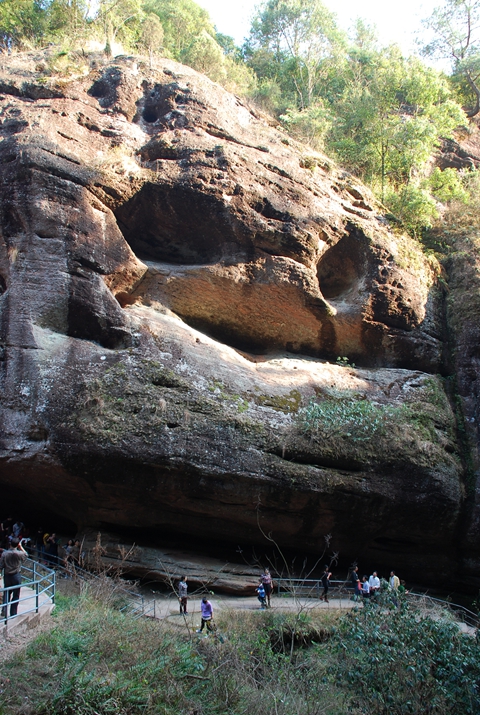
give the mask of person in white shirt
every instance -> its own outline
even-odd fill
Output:
[[[370,592],[372,596],[376,596],[375,595],[380,589],[380,580],[378,576],[376,571],[373,571],[373,572],[369,579]]]

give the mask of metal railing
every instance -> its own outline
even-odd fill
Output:
[[[323,593],[323,585],[320,579],[281,578],[274,578],[274,587],[277,594],[282,595],[293,595],[304,598],[319,598]],[[353,593],[353,586],[351,586],[349,581],[333,580],[329,580],[329,594],[334,594],[349,596]]]
[[[134,618],[139,618],[145,616],[150,616],[155,610],[155,603],[147,602],[143,595],[122,586],[116,582],[111,592],[115,602],[115,606],[120,612],[128,613]],[[100,575],[76,565],[72,565],[66,567],[59,563],[56,567],[57,572],[67,578],[78,578],[84,582],[92,581],[97,583],[102,579]]]
[[[55,601],[56,587],[56,574],[54,570],[29,558],[23,563],[21,572],[22,578],[21,584],[0,589],[1,605],[1,621],[8,627],[8,622],[17,616],[32,613],[38,613],[41,607],[49,603],[54,605]],[[22,596],[22,591],[20,590],[20,598],[10,600],[10,594],[14,591],[26,588],[34,592]],[[18,613],[19,605],[29,603],[29,607],[21,609],[21,613]],[[16,614],[10,616],[12,604],[17,612]],[[28,580],[24,579],[27,575]]]
[[[480,616],[476,614],[465,607],[447,600],[444,600],[425,594],[409,591],[407,595],[408,600],[414,600],[417,604],[422,606],[431,611],[437,610],[440,608],[447,611],[457,622],[462,622],[471,628],[476,629],[480,626]]]
[[[480,627],[480,616],[471,611],[462,605],[430,596],[426,593],[420,593],[409,591],[405,595],[408,599],[425,608],[427,612],[441,609],[451,615],[455,621],[463,623],[476,630]],[[319,599],[323,592],[323,586],[320,579],[275,578],[274,582],[277,595],[293,595],[297,597]],[[353,594],[353,586],[350,581],[330,580],[329,595],[333,595],[349,597]]]

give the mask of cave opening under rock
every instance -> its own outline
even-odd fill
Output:
[[[214,263],[226,257],[247,252],[251,254],[253,250],[250,240],[236,231],[230,216],[225,213],[223,205],[215,197],[182,185],[170,186],[161,186],[146,183],[138,193],[118,208],[115,213],[121,230],[126,240],[136,255],[142,260],[187,265]]]
[[[317,273],[320,289],[325,299],[333,302],[338,301],[344,301],[353,298],[361,288],[362,279],[364,278],[368,268],[366,254],[362,239],[358,231],[354,231],[341,239],[324,253],[318,262]]]

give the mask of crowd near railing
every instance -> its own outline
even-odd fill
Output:
[[[453,619],[464,623],[469,627],[475,629],[480,628],[480,616],[462,605],[454,603],[450,600],[439,599],[428,594],[414,591],[407,591],[404,596],[409,600],[415,602],[427,612],[434,612],[440,608],[449,612]],[[279,596],[293,596],[301,598],[320,598],[323,593],[323,585],[321,579],[281,578],[276,578],[274,582],[276,591]],[[354,587],[350,581],[329,579],[329,597],[351,598],[354,593]]]
[[[16,586],[0,589],[2,623],[6,625],[16,616],[10,616],[10,606],[23,604],[19,614],[38,613],[42,606],[48,604],[55,605],[56,581],[58,576],[78,578],[85,582],[90,581],[98,584],[103,576],[77,566],[66,568],[59,564],[54,569],[28,557],[22,566],[22,580],[20,598],[7,604],[6,594],[20,587]],[[425,593],[410,591],[404,595],[410,600],[414,601],[425,610],[433,613],[440,608],[448,611],[452,618],[465,624],[470,628],[477,629],[480,625],[480,616],[459,604],[436,598]],[[131,590],[117,583],[114,590],[117,608],[135,618],[147,616],[156,618],[156,601],[148,600],[140,593]],[[323,593],[322,579],[274,578],[275,591],[279,597],[288,596],[320,599]],[[353,594],[353,587],[349,580],[329,580],[329,597],[350,598]]]
[[[275,590],[279,595],[293,595],[304,598],[320,598],[323,592],[323,585],[320,579],[282,578],[274,578]],[[333,594],[340,596],[351,597],[353,590],[349,581],[329,579],[329,594]]]

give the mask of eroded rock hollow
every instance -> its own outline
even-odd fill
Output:
[[[459,576],[466,585],[479,586],[480,551],[475,544],[473,477],[466,469],[468,450],[457,431],[464,415],[446,385],[452,368],[452,336],[446,325],[445,279],[435,261],[426,258],[416,243],[389,226],[382,209],[363,186],[324,157],[293,141],[266,117],[193,70],[165,60],[159,70],[147,70],[128,57],[62,85],[39,83],[28,57],[22,70],[0,76],[0,242],[1,408],[0,485],[17,499],[67,519],[78,528],[135,534],[136,541],[177,536],[225,545],[262,545],[270,532],[280,547],[311,554],[321,552],[326,534],[345,563],[357,558],[367,566],[395,567],[409,577],[438,584]]]

